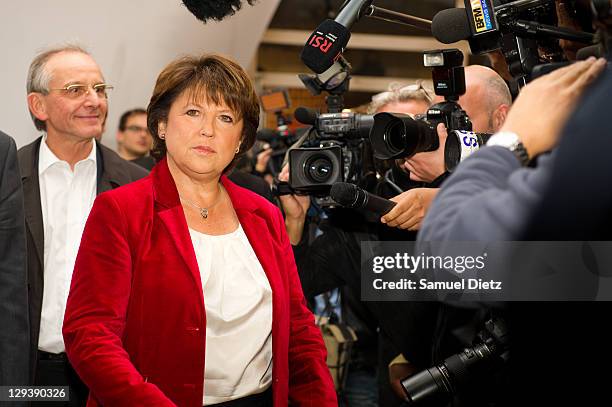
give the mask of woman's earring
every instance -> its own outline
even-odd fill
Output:
[[[236,154],[238,154],[240,149],[240,146],[238,146],[235,151]]]
[[[165,140],[165,134],[160,134],[160,139]]]

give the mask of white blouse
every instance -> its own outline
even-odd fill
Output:
[[[264,392],[272,383],[272,292],[266,275],[240,224],[235,231],[228,234],[215,236],[202,233],[189,229],[201,276],[206,314],[206,339],[203,405],[210,405]]]

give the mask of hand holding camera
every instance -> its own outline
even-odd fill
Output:
[[[444,157],[445,145],[448,134],[445,126],[443,123],[439,123],[436,129],[439,139],[440,147],[435,151],[419,153],[405,160],[403,165],[410,173],[410,180],[431,183],[446,171]]]

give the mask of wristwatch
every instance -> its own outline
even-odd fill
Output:
[[[500,146],[505,148],[511,151],[519,161],[522,166],[527,166],[530,160],[529,154],[520,140],[516,133],[506,131],[502,131],[494,134],[487,142],[487,146]]]

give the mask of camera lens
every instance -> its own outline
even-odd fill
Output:
[[[324,156],[314,156],[305,163],[305,169],[308,176],[313,182],[319,183],[323,183],[327,182],[332,174],[333,170],[333,164],[329,158]]]
[[[408,115],[382,112],[374,115],[374,124],[369,136],[374,150],[374,157],[381,159],[387,159],[408,157],[418,152],[427,151],[431,144],[431,132],[437,141],[437,134],[435,130],[431,131],[428,122],[415,120]],[[437,146],[431,150],[436,150]]]
[[[405,132],[405,128],[404,124],[400,121],[392,121],[389,125],[384,133],[384,139],[388,146],[390,151],[397,152],[402,151],[406,143],[405,139],[406,137]]]

